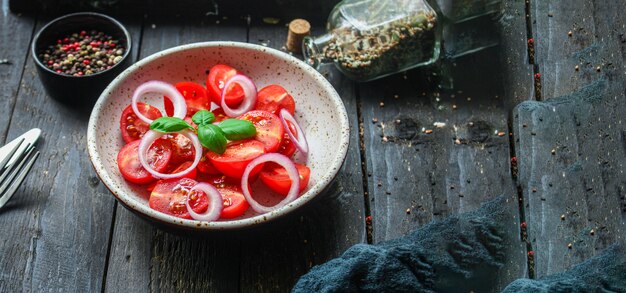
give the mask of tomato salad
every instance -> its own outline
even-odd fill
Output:
[[[149,81],[139,86],[133,94],[131,104],[121,112],[120,126],[123,140],[127,143],[118,151],[117,162],[121,175],[129,182],[143,185],[150,191],[149,206],[156,211],[182,218],[209,221],[238,218],[251,207],[256,213],[266,213],[284,206],[295,199],[307,188],[311,170],[304,164],[295,163],[292,158],[297,149],[306,157],[308,146],[304,133],[293,116],[296,106],[294,99],[282,86],[273,84],[258,90],[252,80],[229,65],[218,64],[210,69],[205,85],[186,81],[173,85],[159,81]],[[252,197],[251,182],[258,179],[277,195],[284,197],[280,203],[270,207],[260,204]],[[165,116],[158,108],[138,101],[146,93],[155,93],[163,95]]]

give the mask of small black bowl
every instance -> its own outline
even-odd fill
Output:
[[[120,22],[103,14],[88,12],[84,12],[66,15],[56,19],[47,24],[36,34],[31,47],[33,57],[40,78],[48,95],[61,102],[73,105],[93,105],[101,93],[112,80],[132,63],[131,53],[131,37],[128,31]],[[76,33],[84,30],[88,31],[93,30],[101,31],[117,40],[125,49],[122,59],[109,69],[92,74],[80,76],[75,76],[58,73],[46,67],[39,58],[39,54],[52,44],[56,44],[57,40],[69,34]]]

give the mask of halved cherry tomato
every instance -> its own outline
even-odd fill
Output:
[[[232,189],[218,188],[218,190],[222,196],[224,205],[221,213],[220,218],[225,219],[230,219],[238,217],[242,215],[246,212],[249,207],[249,205],[245,199],[243,193],[239,190]]]
[[[221,174],[213,165],[209,159],[207,155],[208,154],[208,150],[204,148],[203,149],[203,156],[198,164],[197,168],[199,172],[209,175],[216,175]]]
[[[223,88],[229,78],[239,73],[237,70],[227,65],[217,64],[211,68],[206,83],[208,93],[212,101],[218,105],[221,105],[221,97]],[[225,97],[227,105],[233,107],[239,104],[243,100],[245,95],[242,88],[237,84],[229,89]]]
[[[264,148],[264,144],[256,140],[246,140],[230,142],[227,147],[225,152],[222,154],[217,154],[211,151],[208,152],[208,157],[214,167],[225,175],[234,178],[241,178],[246,167],[251,161],[265,153]]]
[[[255,109],[267,111],[272,113],[279,116],[279,111],[284,108],[291,114],[293,115],[295,111],[295,102],[292,96],[282,87],[278,85],[273,84],[267,86],[260,90],[257,94],[257,101]]]
[[[294,142],[290,139],[290,138],[286,131],[279,147],[278,152],[288,157],[291,157],[295,152],[297,148]],[[298,138],[298,134],[297,131],[292,123],[288,121],[286,121],[292,133]]]
[[[256,129],[256,134],[255,139],[261,142],[265,145],[265,151],[268,153],[277,151],[285,133],[281,120],[278,116],[269,112],[260,110],[255,110],[245,113],[237,119],[247,120],[253,123]]]
[[[211,101],[207,94],[205,87],[199,84],[192,82],[186,82],[180,82],[175,84],[176,89],[182,94],[185,99],[187,107],[187,116],[193,116],[197,111],[204,110],[210,110],[211,106]],[[174,111],[173,104],[169,98],[166,95],[164,98],[164,106],[167,116],[173,116]]]
[[[186,161],[193,161],[195,154],[195,150],[191,141],[183,135],[175,133],[167,136],[170,141],[172,145],[172,153],[171,164],[176,165]]]
[[[117,158],[117,163],[123,177],[127,180],[134,183],[141,184],[149,183],[155,180],[151,175],[141,164],[139,160],[138,149],[141,140],[136,140],[124,146],[119,152]],[[148,162],[157,172],[162,172],[166,169],[172,155],[171,144],[168,140],[159,139],[153,143],[148,152]]]
[[[124,109],[122,113],[120,121],[120,127],[124,141],[127,143],[138,140],[150,129],[148,124],[143,121],[136,116],[133,110],[131,104]],[[142,103],[138,103],[137,105],[140,112],[145,116],[150,119],[154,119],[158,118],[162,116],[161,112],[155,107]]]
[[[198,183],[194,180],[186,178],[180,179],[160,180],[152,192],[149,199],[149,206],[153,209],[163,213],[182,218],[191,219],[186,207],[185,202],[187,200],[187,196],[190,196],[190,205],[193,210],[198,213],[202,213],[206,211],[209,205],[207,196],[202,192],[194,192],[190,194],[189,191]]]
[[[220,218],[225,219],[230,219],[238,217],[244,214],[247,210],[250,207],[242,193],[239,180],[227,177],[228,176],[212,176],[205,181],[215,186],[222,196],[224,201],[223,209]]]
[[[240,190],[241,183],[240,180],[222,175],[213,175],[211,176],[207,176],[201,180],[201,181],[209,183],[213,185],[218,189],[222,188],[229,189]]]
[[[190,167],[193,163],[192,161],[186,161],[170,172],[172,174],[180,172]],[[196,180],[197,176],[197,170],[198,169],[194,168],[192,170],[185,174],[181,175],[180,179],[181,178],[187,178],[191,179]]]
[[[222,108],[218,108],[212,111],[215,117],[215,121],[213,122],[220,122],[224,120],[229,118],[224,112]]]
[[[158,181],[154,181],[156,182],[149,183],[146,187],[146,190],[150,192],[152,192],[157,184],[158,184]]]
[[[274,163],[266,164],[266,165],[259,175],[260,178],[265,185],[272,190],[277,193],[284,196],[288,194],[292,182],[287,173],[286,169],[279,165]],[[310,176],[310,169],[306,166],[301,164],[295,163],[297,169],[299,174],[300,179],[300,183],[299,194],[305,189],[308,184]]]

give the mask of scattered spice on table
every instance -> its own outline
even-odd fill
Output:
[[[576,65],[575,67],[575,71],[579,71],[579,65]]]
[[[94,30],[88,31],[83,30],[79,32],[66,35],[39,53],[39,58],[46,67],[58,73],[68,75],[76,76],[91,75],[109,69],[123,59],[125,49],[119,41],[108,35],[103,32]]]
[[[565,215],[563,215],[565,214],[561,215],[561,217],[560,217],[562,221],[565,220]]]

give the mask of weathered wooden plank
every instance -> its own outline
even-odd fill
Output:
[[[525,29],[526,23],[525,0],[506,0],[502,2],[502,10],[499,19],[500,51],[502,70],[498,73],[502,75],[504,87],[503,88],[505,104],[505,109],[511,109],[522,101],[533,100],[534,88],[533,69],[530,63],[527,49],[528,37]]]
[[[578,0],[565,3],[558,1],[532,1],[534,27],[533,32],[535,39],[535,62],[538,66],[541,77],[541,87],[543,99],[547,99],[567,95],[606,75],[613,81],[623,80],[624,73],[622,67],[615,62],[624,59],[620,54],[620,47],[623,47],[625,19],[623,13],[623,4],[618,1],[603,1],[599,2]]]
[[[433,220],[477,209],[482,203],[500,195],[507,196],[510,215],[509,231],[519,232],[519,210],[516,191],[511,177],[508,120],[507,108],[516,101],[529,97],[530,85],[527,80],[529,67],[524,56],[525,46],[515,48],[508,46],[496,47],[457,59],[451,66],[454,90],[439,92],[435,85],[438,78],[426,70],[416,70],[358,86],[363,107],[364,139],[367,160],[368,181],[375,242],[396,238]],[[503,9],[504,16],[489,29],[500,29],[503,41],[514,40],[519,44],[523,37],[513,33],[524,29],[522,2],[509,2]],[[510,245],[509,262],[502,270],[493,289],[501,289],[514,279],[526,275],[526,250],[516,234],[517,242]],[[521,72],[523,77],[512,77]],[[512,69],[509,63],[516,63]]]
[[[36,74],[34,63],[30,55],[26,64],[7,138],[13,138],[34,127],[42,128],[42,139],[38,147],[41,152],[40,158],[21,188],[0,216],[0,233],[5,236],[0,243],[2,275],[0,291],[14,292],[19,291],[100,291],[106,255],[114,202],[105,187],[100,184],[88,159],[85,142],[89,109],[77,109],[60,104],[47,96]],[[139,27],[131,27],[131,31],[138,35]],[[36,27],[40,28],[45,22],[39,21]],[[28,34],[33,31],[29,27],[26,32],[15,31]]]
[[[197,18],[213,15],[236,17],[250,15],[254,17],[270,17],[287,18],[294,17],[314,19],[321,21],[325,20],[330,11],[339,0],[308,1],[288,0],[256,1],[245,1],[217,0],[208,1],[186,0],[171,1],[167,0],[128,0],[106,1],[78,0],[71,1],[57,0],[4,0],[13,12],[42,13],[48,15],[59,15],[67,13],[86,11],[99,11],[108,14],[137,17],[142,17],[146,13],[155,16],[166,16],[179,15]]]
[[[118,206],[115,222],[106,279],[106,292],[130,291],[134,292],[157,291],[171,292],[176,291],[206,291],[223,292],[237,291],[239,280],[239,245],[237,239],[204,238],[187,238],[169,234],[158,229],[140,219],[124,208]],[[181,18],[169,19],[155,19],[147,18],[144,22],[140,56],[145,57],[153,53],[178,45],[195,42],[217,40],[246,41],[247,27],[242,19],[230,20],[208,18],[192,21]]]
[[[35,24],[35,19],[31,17],[18,16],[3,9],[0,15],[0,40],[9,40],[0,43],[0,84],[0,109],[2,109],[2,115],[0,115],[0,125],[3,125],[0,132],[0,141],[4,142],[5,140],[15,101],[24,68],[25,61],[30,52],[28,49]],[[2,7],[6,7],[5,3],[9,0],[3,0]]]
[[[241,292],[288,292],[296,281],[313,266],[338,256],[349,247],[357,243],[366,242],[363,185],[359,147],[357,109],[354,84],[343,77],[333,68],[327,68],[324,72],[342,98],[348,112],[351,126],[351,142],[345,163],[334,183],[326,193],[321,195],[320,199],[312,203],[301,212],[287,219],[282,223],[274,224],[254,234],[253,241],[242,241],[241,256],[242,260],[241,277]],[[282,23],[277,25],[256,24],[250,28],[249,37],[252,43],[264,44],[277,49],[283,47],[286,40],[287,29]],[[313,34],[320,34],[323,29],[319,25],[314,27]]]
[[[623,234],[626,226],[624,202],[626,188],[624,138],[625,98],[623,40],[623,29],[626,19],[623,14],[623,4],[612,1],[591,2],[577,1],[566,3],[555,1],[532,1],[536,50],[535,59],[541,75],[541,95],[548,102],[531,102],[522,104],[514,111],[515,117],[514,125],[519,166],[519,181],[524,193],[529,238],[534,249],[536,277],[540,277],[563,271],[592,256],[616,241],[624,241]]]

